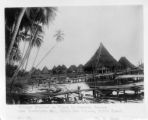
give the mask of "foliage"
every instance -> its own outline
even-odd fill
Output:
[[[13,87],[14,81],[17,76],[18,75],[20,70],[24,65],[26,63],[25,69],[26,69],[28,62],[29,57],[33,46],[41,47],[42,38],[41,33],[43,33],[42,28],[43,30],[43,25],[47,25],[54,17],[56,8],[48,7],[39,8],[35,7],[31,7],[29,8],[6,8],[5,11],[5,21],[6,41],[6,64],[15,64],[13,63],[17,60],[18,62],[20,59],[20,62],[17,68],[11,77],[13,78],[11,78],[10,93],[11,93]],[[19,44],[21,40],[28,41],[29,41],[29,44],[25,54],[21,60],[21,56],[17,57],[14,57],[20,55],[19,48]],[[8,70],[7,65],[6,66],[6,70]],[[28,36],[28,32],[29,34],[29,38],[27,38]],[[22,34],[19,33],[23,32],[22,33]],[[10,71],[6,72],[9,73],[9,72]],[[13,59],[16,58],[18,59]]]
[[[75,65],[71,65],[68,69],[67,73],[68,72],[69,73],[73,73],[77,72],[77,67]]]
[[[17,33],[16,39],[15,41],[12,49],[14,49],[19,52],[18,53],[13,50],[11,50],[10,55],[12,57],[8,57],[13,61],[16,61],[21,60],[21,56],[22,57],[19,51],[19,44],[20,40],[25,40],[25,41],[29,40],[25,38],[27,37],[29,31],[31,32],[29,33],[34,33],[34,28],[38,27],[38,30],[40,33],[44,31],[42,31],[42,26],[47,24],[52,20],[53,20],[56,14],[56,8],[52,7],[41,7],[43,8],[37,7],[28,7],[25,12],[21,21],[21,23],[19,27],[19,29]],[[8,51],[12,38],[13,32],[14,34],[14,29],[16,25],[16,22],[19,16],[20,11],[21,13],[22,8],[5,8],[5,28],[6,52],[6,57],[8,52]],[[37,33],[38,36],[35,37],[32,43],[32,46],[40,46],[42,41],[42,37],[39,37],[40,34]],[[18,33],[22,32],[21,33],[21,34]]]
[[[62,65],[58,65],[57,67],[55,66],[53,67],[52,72],[54,74],[63,74],[67,73],[67,67],[64,65],[60,66]]]
[[[17,68],[17,66],[16,65],[12,65],[8,64],[10,65],[7,64],[6,67],[6,77],[12,77],[14,73]]]
[[[57,42],[59,42],[63,40],[64,40],[64,35],[63,31],[59,30],[55,32],[57,33],[53,36],[55,37]]]

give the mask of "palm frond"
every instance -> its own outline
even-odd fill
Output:
[[[63,31],[59,30],[55,32],[57,33],[53,36],[55,37],[57,42],[59,42],[63,40],[64,40],[64,36],[63,38],[64,34]]]

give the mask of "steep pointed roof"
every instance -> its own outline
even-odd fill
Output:
[[[108,51],[101,42],[100,45],[96,52],[95,53],[91,58],[85,65],[86,70],[87,69],[90,69],[95,70],[99,68],[105,68],[103,67],[108,68],[114,68],[119,67],[119,64],[118,63]]]
[[[48,68],[46,66],[42,69],[42,73],[47,74],[48,72]]]
[[[125,57],[121,57],[119,60],[120,65],[121,63],[122,68],[126,68],[124,69],[131,68],[135,68],[135,66]]]

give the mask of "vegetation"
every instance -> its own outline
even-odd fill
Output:
[[[5,34],[6,48],[6,69],[8,72],[14,70],[16,71],[7,76],[11,76],[11,80],[12,82],[10,86],[10,92],[12,88],[12,86],[16,77],[20,72],[20,71],[23,67],[25,65],[25,71],[27,66],[29,57],[32,49],[34,47],[38,47],[39,49],[43,40],[43,35],[42,37],[43,31],[43,27],[53,20],[56,14],[56,8],[50,7],[42,7],[44,8],[36,7],[32,7],[28,8],[6,8],[5,11]],[[24,54],[21,53],[19,47],[19,45],[20,41],[29,42],[27,49]],[[17,67],[14,66],[16,63]]]
[[[35,39],[38,33],[38,31],[42,31],[43,26],[48,24],[54,17],[55,16],[55,12],[56,8],[51,8],[53,7],[47,8],[48,7],[42,8],[37,8],[33,7],[35,8],[6,8],[5,11],[5,22],[6,40],[6,63],[9,64],[11,59],[10,58],[11,52],[14,52],[11,50],[15,47],[18,48],[18,44],[20,41],[21,40],[27,40],[26,36],[31,36],[32,38],[32,40],[30,40],[30,44],[33,44],[33,39],[35,42]],[[19,35],[21,32],[23,36],[19,36]],[[20,39],[17,39],[18,38]],[[13,62],[13,59],[12,60]]]

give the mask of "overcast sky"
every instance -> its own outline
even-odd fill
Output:
[[[61,29],[64,33],[64,41],[60,42],[56,46],[51,52],[38,67],[41,69],[46,65],[50,70],[55,64],[55,66],[64,64],[68,67],[73,64],[77,65],[84,64],[88,61],[98,48],[101,41],[104,45],[116,60],[119,60],[121,56],[126,56],[133,64],[137,65],[139,60],[143,60],[143,21],[142,6],[97,6],[85,7],[79,6],[81,7],[58,7],[57,15],[54,21],[49,25],[48,29],[45,27],[44,42],[40,49],[38,57],[36,63],[37,64],[43,56],[47,53],[50,48],[56,44],[55,38],[53,36],[57,30]],[[31,54],[29,65],[28,68],[29,70],[35,57],[36,49],[34,49]]]

